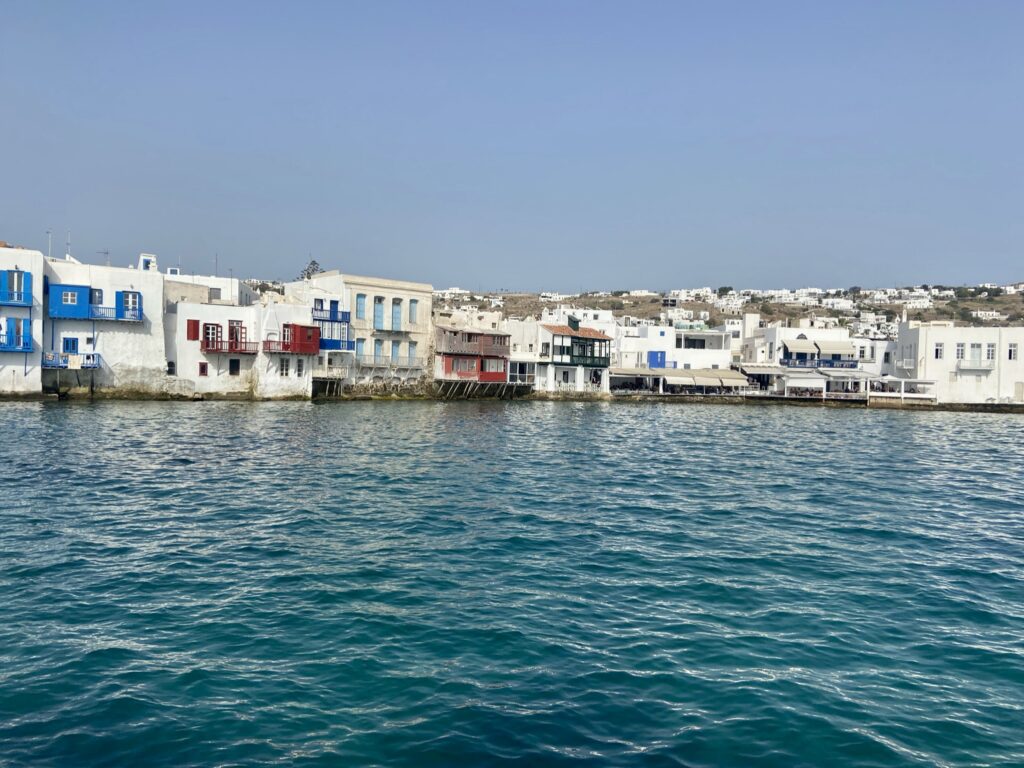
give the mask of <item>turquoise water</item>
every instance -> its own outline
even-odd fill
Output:
[[[1024,417],[765,407],[543,403],[398,403],[327,404],[140,403],[2,404],[0,548],[0,765],[444,765],[859,766],[1024,765]]]

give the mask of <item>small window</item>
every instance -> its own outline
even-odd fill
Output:
[[[365,319],[366,313],[366,294],[357,294],[356,299],[356,319]]]
[[[64,338],[62,344],[63,344],[62,349],[63,353],[68,354],[78,354],[79,348],[79,342],[78,338]]]
[[[77,305],[77,293],[70,291],[62,291],[62,303],[65,305]]]
[[[167,360],[167,376],[176,376],[176,362],[172,360]]]
[[[1008,346],[1008,360],[1018,360],[1018,343],[1010,343]]]
[[[238,376],[240,373],[240,359],[234,358],[236,359],[229,359],[229,375],[234,376]]]
[[[90,292],[90,303],[93,305],[102,305],[103,301],[103,290],[94,288]]]
[[[883,353],[883,361],[886,365],[887,364],[891,362],[891,353],[887,351]]]
[[[282,377],[288,377],[290,374],[290,358],[282,357],[280,363],[279,372]]]
[[[955,355],[957,360],[963,360],[965,357],[965,343],[957,343],[956,346]]]
[[[415,324],[419,321],[417,320],[418,314],[418,299],[409,299],[409,324]]]
[[[990,361],[994,361],[996,358],[996,344],[992,343],[988,343],[986,349],[986,360]]]
[[[222,289],[218,287],[216,288],[209,288],[209,299],[212,301],[217,301],[221,300],[222,296]]]
[[[296,376],[301,378],[304,374],[304,361],[301,357],[296,360]]]
[[[936,343],[934,347],[934,359],[938,360],[942,360],[944,355],[944,343]]]
[[[199,374],[200,377],[204,377],[208,376],[208,363],[205,362],[201,362],[198,364]]]
[[[95,341],[94,337],[86,337],[85,341],[86,345],[91,347],[95,345]]]

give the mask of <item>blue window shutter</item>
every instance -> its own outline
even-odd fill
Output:
[[[23,278],[24,294],[24,300],[28,303],[32,303],[32,272],[25,272]]]
[[[8,288],[8,270],[0,270],[0,295],[6,292]]]
[[[124,293],[121,291],[117,291],[115,295],[115,317],[122,320],[124,316]]]

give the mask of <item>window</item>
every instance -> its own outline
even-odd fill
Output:
[[[132,291],[126,291],[123,295],[124,305],[126,312],[137,312],[141,306],[141,297],[140,293]]]
[[[365,339],[360,338],[356,340],[355,351],[358,356],[363,356],[365,353]]]
[[[942,360],[944,356],[944,344],[940,342],[941,343],[935,343],[934,348],[934,359],[938,360]]]
[[[418,347],[417,342],[410,341],[408,344],[408,356],[411,362],[415,360],[416,355]]]
[[[280,361],[279,372],[282,377],[288,377],[290,374],[290,358],[282,357]]]
[[[504,372],[505,369],[504,360],[495,358],[485,358],[483,361],[483,372],[497,373]]]
[[[965,343],[956,343],[956,349],[955,356],[956,360],[963,360],[965,356]]]
[[[891,362],[891,352],[887,351],[883,353],[883,363],[888,364]]]
[[[374,296],[373,319],[373,328],[376,330],[384,330],[384,297],[380,296]]]
[[[323,298],[315,298],[314,301],[314,310],[323,311]]]
[[[391,362],[398,362],[400,358],[401,341],[392,341],[391,346]]]
[[[205,323],[203,325],[203,338],[206,343],[215,344],[222,338],[222,329],[219,324]]]
[[[409,324],[416,324],[418,321],[418,299],[409,299]]]
[[[549,342],[542,342],[541,347],[541,351],[540,355],[543,357],[548,357],[550,354],[550,346],[551,346]]]
[[[167,367],[166,371],[168,376],[176,376],[176,362],[172,360],[167,360]]]
[[[366,294],[357,294],[356,299],[356,319],[365,319],[366,315]]]
[[[401,330],[402,307],[402,303],[401,299],[392,299],[392,313],[391,328],[396,331]]]
[[[300,358],[297,358],[296,363],[296,377],[302,377],[304,373],[304,359]]]
[[[982,343],[970,343],[970,357],[972,361],[981,361]]]
[[[62,304],[67,305],[77,305],[78,294],[72,291],[62,291]]]
[[[187,340],[194,341],[199,339],[199,320],[195,319],[189,319],[186,324],[187,334]]]
[[[200,362],[198,365],[199,375],[200,377],[204,377],[208,376],[208,363],[204,362]]]
[[[86,337],[85,342],[87,346],[95,347],[95,341],[94,337]]]
[[[240,373],[240,359],[234,358],[229,360],[229,375],[234,376],[238,376]]]
[[[221,300],[222,296],[222,289],[218,287],[214,288],[209,288],[209,297],[210,301],[217,301]]]
[[[374,339],[374,356],[375,362],[380,362],[383,358],[383,341],[380,339]]]
[[[990,361],[994,361],[996,358],[996,343],[988,343],[986,349],[986,360]]]
[[[859,347],[858,350],[858,359],[863,360],[865,359],[866,353],[866,348],[864,347]]]
[[[1018,360],[1018,343],[1010,343],[1008,346],[1008,360]]]
[[[102,305],[103,301],[103,290],[94,288],[90,290],[90,304],[95,305]]]
[[[534,350],[534,345],[533,343],[529,343],[528,346],[528,351],[532,353]]]
[[[73,354],[77,355],[79,350],[79,342],[78,338],[64,338],[62,342],[62,351],[66,354]]]

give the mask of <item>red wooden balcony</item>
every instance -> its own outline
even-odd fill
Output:
[[[313,342],[293,339],[289,341],[271,340],[265,340],[263,343],[263,350],[267,353],[285,354],[306,355],[317,355],[319,351],[319,339]]]
[[[216,339],[203,339],[200,343],[201,351],[205,353],[228,354],[257,354],[259,350],[259,342],[240,341]]]

